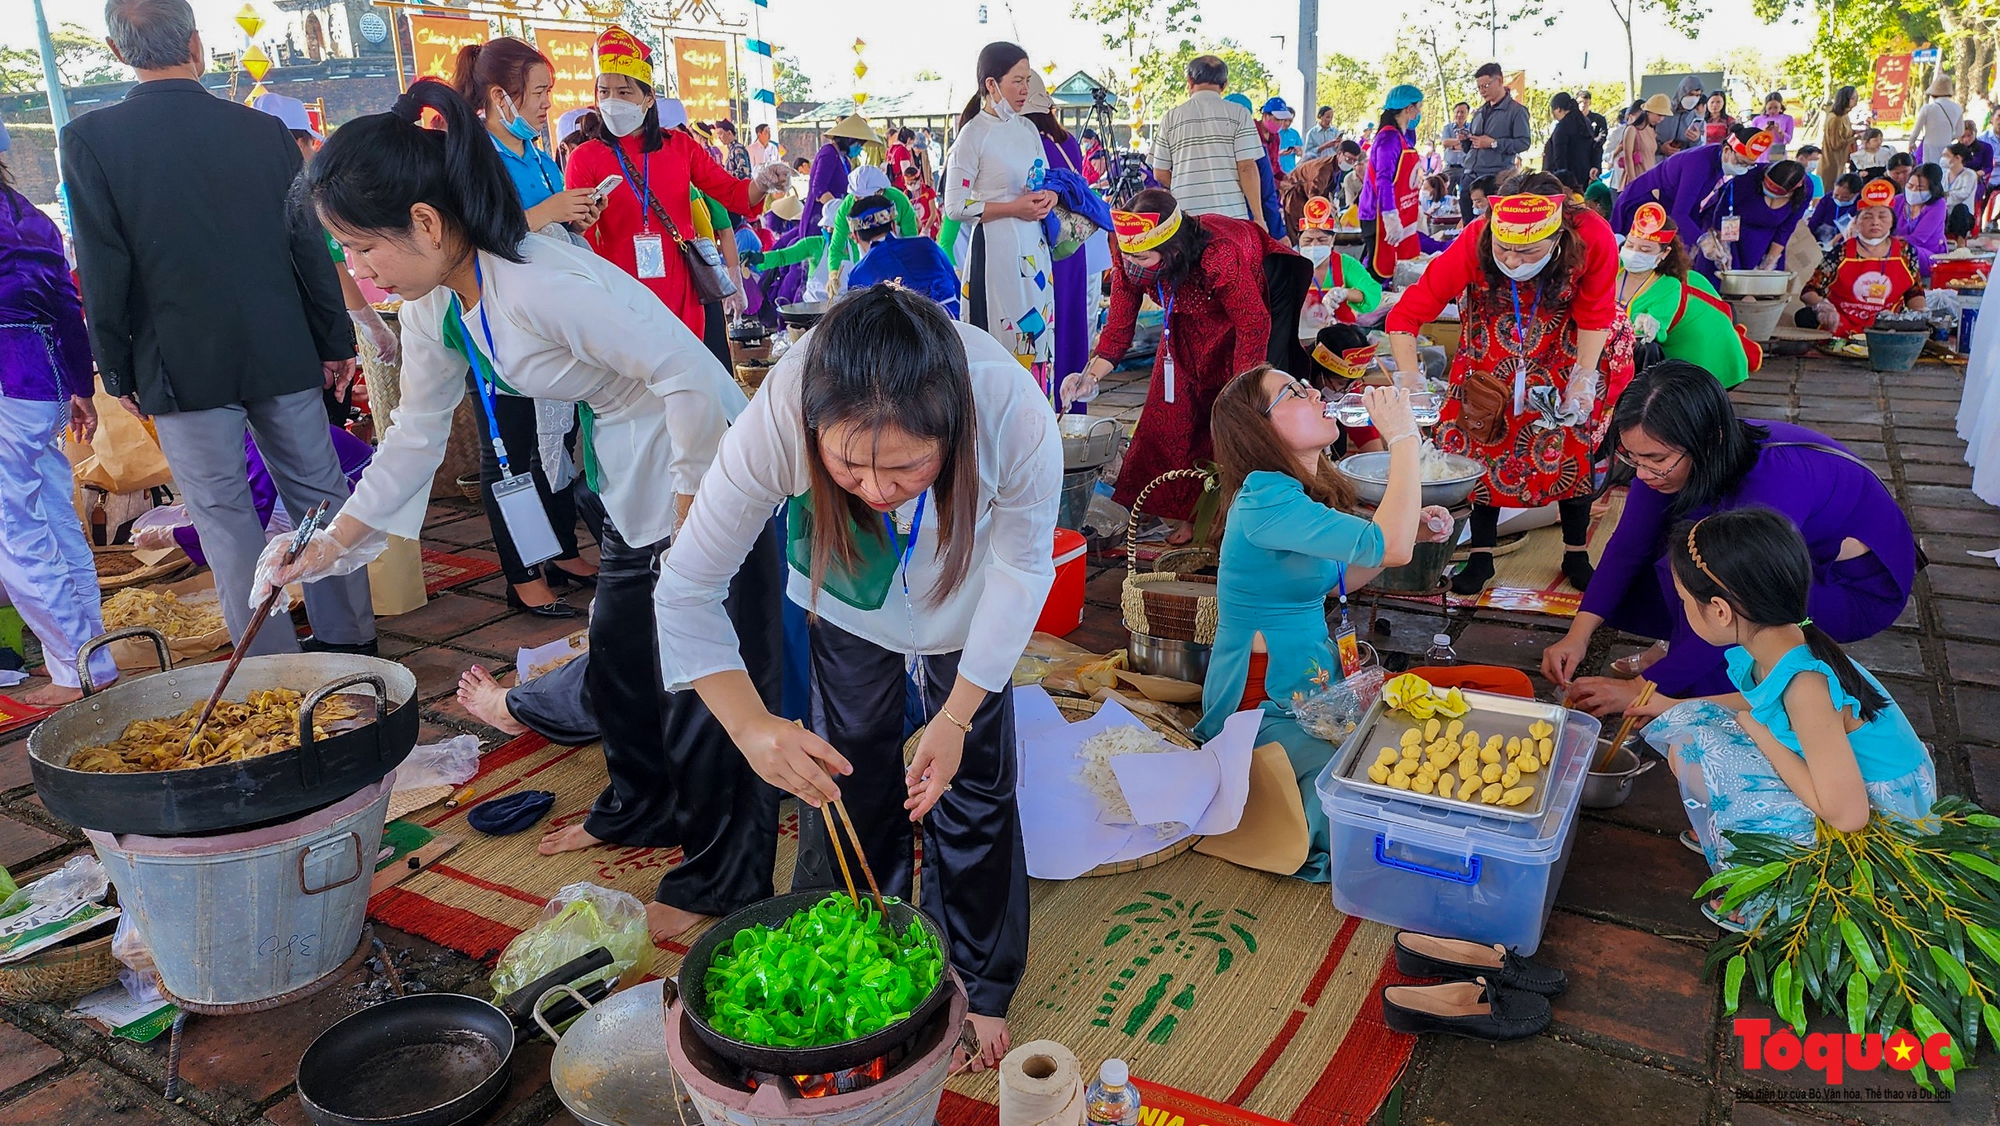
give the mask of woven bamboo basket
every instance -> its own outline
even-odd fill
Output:
[[[93,546],[93,553],[98,566],[98,584],[101,591],[110,592],[137,585],[170,580],[192,567],[191,561],[185,553],[177,549],[157,564],[151,566],[134,565],[118,574],[106,574],[105,560],[113,558],[126,560],[134,564],[138,561],[129,559],[134,549],[124,545],[105,547]]]
[[[1220,555],[1208,547],[1189,547],[1166,552],[1153,562],[1154,571],[1138,571],[1137,540],[1139,521],[1147,497],[1162,483],[1177,480],[1204,480],[1208,474],[1196,469],[1175,469],[1159,476],[1141,491],[1131,507],[1126,545],[1127,573],[1120,603],[1128,630],[1151,637],[1213,645],[1217,620],[1217,600],[1215,594],[1147,589],[1165,584],[1195,583],[1214,588],[1215,577],[1194,573],[1202,568],[1214,568]]]
[[[400,363],[386,363],[365,334],[357,333],[357,349],[367,388],[370,414],[378,435],[386,433],[390,425],[391,414],[400,401]],[[400,320],[394,312],[382,313],[384,322],[400,337]]]
[[[56,946],[0,968],[0,1001],[67,1004],[116,982],[119,976],[120,964],[112,953],[113,936],[108,935],[74,946]]]
[[[1190,851],[1201,838],[1193,834],[1164,848],[1133,859],[1103,864],[1083,873],[1083,878],[1125,874],[1151,868]],[[1099,701],[1057,696],[1052,697],[1059,711],[1069,723],[1075,723],[1095,715],[1102,706]],[[1189,749],[1197,749],[1199,745],[1188,737],[1147,717],[1134,716],[1172,744]],[[906,741],[903,751],[906,766],[912,761],[921,735],[921,729]]]

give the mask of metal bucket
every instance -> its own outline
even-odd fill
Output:
[[[1102,473],[1101,468],[1093,466],[1085,469],[1066,471],[1063,475],[1056,527],[1080,531],[1084,528],[1083,522]]]
[[[1776,328],[1787,302],[1779,297],[1732,297],[1727,299],[1732,311],[1733,321],[1742,326],[1749,339],[1760,344],[1769,340]]]
[[[1142,674],[1167,677],[1196,684],[1204,683],[1213,646],[1197,642],[1155,637],[1127,629],[1130,638],[1128,656],[1133,670]]]
[[[1470,508],[1462,508],[1453,510],[1454,524],[1451,534],[1441,543],[1415,543],[1410,563],[1385,569],[1367,584],[1371,590],[1426,594],[1436,593],[1450,564],[1452,555],[1469,519]]]
[[[392,779],[384,778],[340,802],[293,821],[235,833],[185,837],[158,837],[85,831],[152,955],[163,988],[174,998],[199,1009],[254,1005],[302,990],[341,967],[359,944],[376,856],[384,830]]]

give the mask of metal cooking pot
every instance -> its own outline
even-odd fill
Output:
[[[679,995],[672,980],[655,980],[621,991],[593,1006],[562,1033],[550,1063],[550,1077],[557,1096],[572,1117],[589,1126],[650,1126],[700,1122],[699,1114],[674,1073],[661,1028],[661,1016]]]
[[[1788,291],[1791,276],[1789,271],[1779,270],[1723,270],[1718,272],[1720,293],[1725,297],[1782,296]]]
[[[898,1046],[926,1024],[950,996],[948,973],[943,975],[928,997],[905,1019],[858,1039],[807,1048],[792,1048],[753,1044],[726,1036],[710,1025],[704,978],[719,946],[750,926],[760,924],[774,928],[825,897],[826,891],[806,891],[775,897],[733,912],[699,937],[684,958],[678,978],[683,1006],[699,1038],[721,1058],[735,1065],[775,1075],[810,1075],[836,1072],[864,1064]],[[914,918],[939,949],[941,962],[949,962],[949,947],[941,927],[926,915],[904,903],[892,900],[887,903],[887,923],[900,934]]]
[[[1213,646],[1197,642],[1154,637],[1128,629],[1129,641],[1128,655],[1134,671],[1147,675],[1163,676],[1196,684],[1204,684]]]
[[[1371,508],[1379,505],[1387,489],[1390,453],[1385,451],[1349,455],[1336,464],[1337,471],[1355,487],[1359,501]],[[1463,504],[1486,472],[1485,466],[1473,459],[1453,454],[1443,454],[1456,473],[1446,480],[1423,482],[1421,486],[1421,504],[1455,508]]]
[[[786,304],[779,306],[780,319],[786,327],[795,329],[804,330],[814,327],[824,315],[827,309],[827,303],[822,301]]]
[[[392,771],[414,748],[418,724],[414,674],[396,662],[349,654],[296,654],[249,657],[242,662],[224,695],[241,702],[254,689],[310,687],[299,711],[300,745],[293,749],[238,762],[181,770],[128,773],[96,773],[69,769],[68,762],[78,749],[114,741],[132,721],[177,715],[204,702],[225,670],[220,662],[173,668],[165,636],[143,626],[108,632],[82,646],[78,658],[86,695],[43,721],[28,738],[31,773],[38,794],[50,813],[74,825],[106,832],[169,836],[238,829],[280,819],[341,800]],[[162,670],[95,691],[87,671],[90,655],[110,641],[134,636],[153,641]],[[376,716],[372,723],[319,740],[313,739],[311,715],[328,695],[365,685],[375,696]]]
[[[1643,759],[1628,746],[1617,751],[1606,770],[1589,772],[1585,780],[1580,801],[1583,808],[1608,809],[1622,805],[1629,797],[1633,781],[1653,768],[1661,760],[1654,758]]]
[[[532,1019],[547,1028],[588,1008],[589,997],[566,987],[568,983],[611,964],[609,950],[600,947],[511,994],[498,1006],[476,997],[449,993],[411,994],[372,1006],[336,1022],[312,1042],[299,1061],[295,1078],[302,1107],[315,1126],[451,1126],[471,1119],[496,1101],[506,1087],[518,1029],[533,1037]],[[597,998],[609,991],[608,982],[592,983]]]
[[[762,321],[746,317],[737,320],[728,326],[727,334],[730,341],[740,344],[755,345],[767,341],[771,335],[770,329]]]

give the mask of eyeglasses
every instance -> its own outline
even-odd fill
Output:
[[[1294,378],[1287,381],[1261,413],[1267,420],[1277,406],[1289,395],[1305,400],[1309,399],[1314,392],[1313,387],[1298,379]]]
[[[1621,462],[1639,471],[1658,477],[1663,477],[1673,471],[1688,456],[1686,451],[1683,451],[1670,460],[1663,463],[1649,462],[1642,462],[1635,459],[1622,447],[1615,451],[1616,458]]]

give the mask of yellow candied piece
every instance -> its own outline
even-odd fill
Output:
[[[1503,757],[1498,747],[1489,745],[1481,750],[1477,756],[1480,762],[1490,764],[1501,762]]]
[[[1410,758],[1403,758],[1392,769],[1392,774],[1408,777],[1415,774],[1419,768],[1417,760]]]
[[[1505,737],[1499,734],[1494,734],[1488,738],[1483,748],[1497,753],[1502,750],[1505,744]]]
[[[1532,787],[1522,786],[1505,790],[1500,797],[1499,804],[1510,806],[1517,806],[1526,802],[1534,792]]]
[[[1449,797],[1454,795],[1457,785],[1457,777],[1452,773],[1448,771],[1441,774],[1436,780],[1436,792],[1441,796]]]
[[[1410,776],[1400,773],[1394,773],[1388,780],[1388,785],[1399,790],[1407,790],[1411,788],[1412,782]]]
[[[1370,780],[1378,785],[1387,784],[1392,775],[1387,765],[1379,763],[1374,766],[1370,767],[1367,773]]]
[[[1522,775],[1534,774],[1542,769],[1538,756],[1531,754],[1525,754],[1514,764]]]
[[[1423,730],[1423,738],[1428,741],[1436,739],[1442,729],[1440,722],[1434,718],[1426,721]]]
[[[1462,801],[1471,801],[1480,791],[1482,784],[1481,779],[1474,773],[1465,777],[1462,781],[1456,797]]]
[[[1377,763],[1384,765],[1390,765],[1397,761],[1400,756],[1397,748],[1383,747],[1378,752]]]
[[[1424,696],[1411,700],[1405,707],[1405,711],[1414,719],[1428,719],[1435,715],[1437,710],[1437,701],[1434,697]]]
[[[1469,753],[1460,757],[1458,761],[1458,769],[1461,776],[1472,776],[1478,773],[1480,764],[1476,755]]]
[[[1504,787],[1495,782],[1484,786],[1479,795],[1480,802],[1487,805],[1497,804],[1504,792]]]
[[[1469,750],[1477,750],[1483,744],[1478,731],[1469,731],[1464,732],[1460,741],[1462,746]]]
[[[1453,719],[1445,726],[1445,738],[1454,741],[1460,738],[1464,729],[1462,721],[1458,719]]]
[[[1480,779],[1486,783],[1496,783],[1503,777],[1504,769],[1500,764],[1492,763],[1484,766],[1479,773]]]
[[[1553,752],[1553,746],[1547,739],[1542,740],[1538,749],[1538,757],[1542,766],[1549,766]]]
[[[1383,698],[1391,708],[1409,711],[1418,719],[1427,718],[1429,713],[1417,714],[1410,704],[1420,701],[1428,702],[1431,698],[1431,685],[1422,678],[1413,674],[1406,673],[1390,679],[1383,687]]]
[[[1469,711],[1469,704],[1464,698],[1462,692],[1455,687],[1446,691],[1442,698],[1438,700],[1437,708],[1438,712],[1448,717],[1458,717],[1466,715]]]
[[[1400,760],[1404,762],[1414,762],[1422,759],[1422,753],[1421,749],[1415,746],[1407,746],[1401,749],[1400,756]]]
[[[1504,747],[1505,754],[1510,758],[1520,755],[1523,744],[1519,737],[1510,737],[1507,741]]]
[[[1546,721],[1538,719],[1529,725],[1529,735],[1538,740],[1543,740],[1548,738],[1553,734],[1554,727]]]
[[[1511,788],[1518,784],[1522,773],[1516,766],[1510,765],[1502,774],[1500,780],[1503,785]]]
[[[1405,731],[1400,739],[1400,744],[1406,746],[1420,744],[1423,740],[1421,732],[1414,727]]]
[[[1435,793],[1435,781],[1431,778],[1421,774],[1410,781],[1409,788],[1414,792],[1429,795]]]

